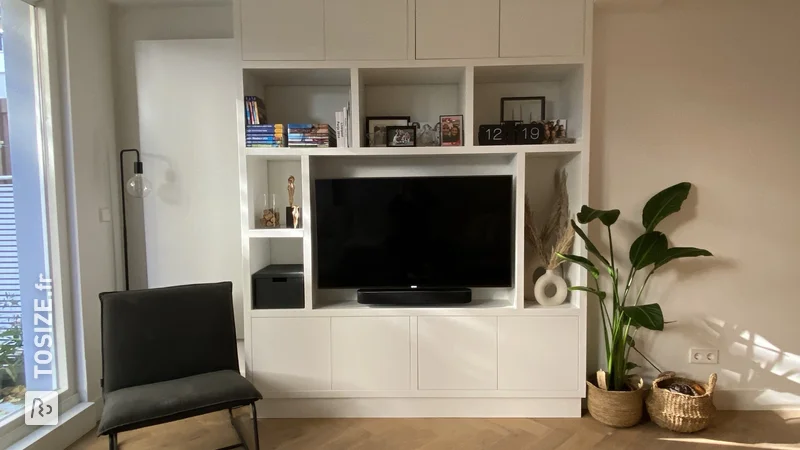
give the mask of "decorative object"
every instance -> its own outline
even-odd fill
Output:
[[[501,98],[501,119],[503,122],[510,121],[521,121],[526,123],[537,122],[541,122],[545,120],[546,104],[546,100],[544,96],[536,96],[532,97],[507,97]]]
[[[543,122],[544,132],[544,143],[549,144],[555,144],[562,140],[567,139],[567,121],[564,119],[559,119],[557,120],[552,120]]]
[[[140,158],[140,153],[138,149],[124,149],[120,151],[119,162],[120,183],[122,190],[121,206],[123,235],[123,252],[125,283],[125,290],[129,290],[129,274],[128,251],[126,209],[125,193],[136,198],[143,198],[150,194],[151,188],[151,183],[143,176],[143,165]],[[134,174],[125,183],[124,172],[124,153],[133,152],[137,155],[134,164]]]
[[[416,128],[413,126],[386,126],[387,146],[390,147],[412,147],[416,146]]]
[[[440,123],[436,123],[433,127],[428,123],[421,124],[417,121],[412,123],[416,130],[416,145],[422,147],[433,147],[441,145]]]
[[[261,220],[261,225],[266,228],[275,228],[280,227],[280,215],[277,206],[276,194],[272,194],[271,200],[271,204],[268,203],[267,198],[267,194],[264,194],[264,205]]]
[[[286,209],[286,228],[302,228],[301,215],[301,210],[300,206],[294,204],[295,184],[295,177],[290,175],[288,179],[288,184],[287,188],[288,194],[289,205]]]
[[[366,141],[370,147],[383,147],[387,146],[386,133],[386,126],[405,126],[409,124],[410,120],[410,116],[373,116],[371,117],[366,117]]]
[[[440,119],[441,145],[444,146],[463,146],[463,115],[442,115]]]
[[[652,421],[659,426],[676,432],[691,433],[706,429],[716,414],[716,409],[713,403],[713,393],[715,389],[717,378],[717,374],[711,374],[707,384],[703,385],[691,379],[676,377],[674,372],[667,372],[660,375],[654,382],[646,401],[647,410]]]
[[[587,407],[593,418],[606,425],[619,428],[626,428],[636,425],[641,421],[644,409],[642,405],[646,392],[643,382],[640,377],[637,382],[629,384],[629,390],[621,391],[614,391],[602,389],[597,386],[598,380],[593,375],[587,382]]]
[[[584,291],[594,295],[599,299],[606,354],[605,354],[607,390],[623,392],[629,389],[629,372],[639,366],[628,360],[631,349],[640,354],[648,363],[661,372],[651,361],[636,348],[635,335],[640,328],[659,331],[664,330],[664,320],[662,310],[658,304],[642,304],[642,295],[649,280],[656,271],[671,261],[681,258],[711,256],[707,250],[690,247],[669,247],[666,235],[656,229],[659,223],[668,216],[679,211],[689,194],[692,185],[686,181],[667,188],[656,194],[645,204],[642,214],[642,223],[644,231],[632,244],[629,251],[630,269],[626,280],[621,277],[622,268],[615,262],[611,228],[620,216],[620,210],[597,210],[584,205],[577,215],[578,222],[586,225],[598,219],[607,229],[609,240],[609,257],[604,256],[579,225],[572,219],[571,226],[584,242],[587,250],[601,263],[602,273],[608,273],[611,279],[609,284],[611,295],[601,290],[598,281],[601,271],[593,262],[583,256],[558,253],[559,258],[585,267],[594,286],[573,286],[568,289],[575,291]],[[650,268],[637,293],[632,287],[636,274]],[[589,404],[592,405],[592,397],[599,391],[589,388]],[[610,312],[604,301],[610,296]]]
[[[546,126],[540,122],[534,122],[532,123],[521,123],[516,125],[515,139],[515,143],[519,145],[536,144],[541,144],[545,142],[547,133],[546,130]]]
[[[543,228],[539,229],[535,222],[527,195],[525,201],[525,239],[533,251],[533,255],[543,264],[547,272],[536,281],[534,288],[535,300],[543,306],[555,306],[565,302],[567,295],[567,286],[565,280],[554,271],[563,261],[558,255],[567,252],[572,246],[574,238],[574,232],[569,224],[569,200],[566,182],[567,178],[566,171],[562,170],[556,174],[556,199],[547,222]],[[548,286],[555,286],[556,292],[552,295],[548,295],[546,291]]]
[[[480,125],[478,131],[478,145],[482,146],[487,145],[509,145],[513,144],[513,128],[511,129],[503,124],[491,124],[489,125]],[[512,130],[512,134],[508,132]]]

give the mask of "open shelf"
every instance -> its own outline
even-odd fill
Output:
[[[296,229],[290,228],[266,228],[264,229],[253,229],[249,230],[248,234],[250,238],[303,238],[303,229],[301,228]]]

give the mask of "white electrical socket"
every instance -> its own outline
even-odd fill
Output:
[[[712,348],[691,348],[689,352],[689,364],[719,364],[719,350]]]

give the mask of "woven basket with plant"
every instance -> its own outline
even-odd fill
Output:
[[[652,421],[661,427],[678,432],[690,433],[706,429],[717,412],[713,402],[713,395],[717,378],[716,374],[711,375],[707,384],[703,384],[687,378],[676,377],[674,372],[667,372],[660,375],[653,383],[651,391],[646,400],[647,409]]]

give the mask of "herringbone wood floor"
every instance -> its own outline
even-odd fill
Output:
[[[770,412],[720,412],[712,427],[700,433],[684,435],[663,430],[649,422],[630,429],[618,430],[600,424],[587,415],[579,419],[292,419],[259,420],[261,449],[300,450],[370,450],[375,449],[398,450],[523,450],[527,449],[546,450],[617,449],[624,450],[701,449],[714,450],[727,448],[800,449],[800,411]],[[217,413],[121,434],[119,443],[122,450],[183,449],[211,450],[237,442],[237,437],[227,418],[227,413]],[[97,438],[92,431],[72,446],[68,450],[106,450],[108,446],[106,438]],[[248,420],[241,425],[244,432],[251,433]]]

